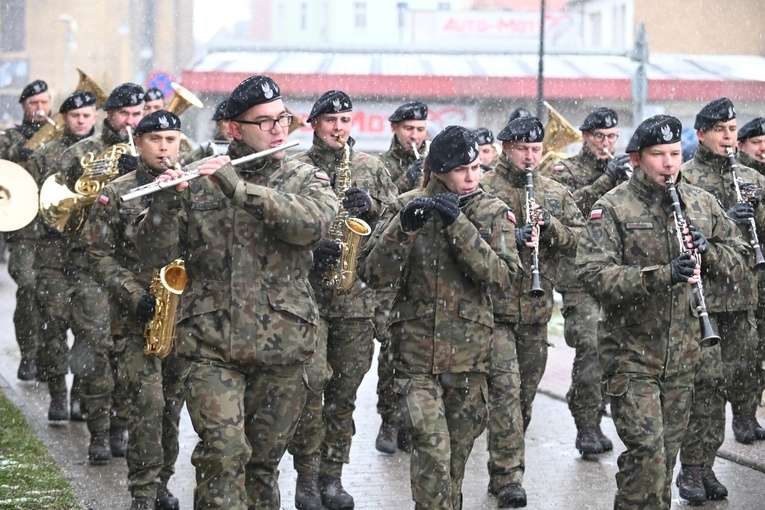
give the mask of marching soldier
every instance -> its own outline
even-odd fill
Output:
[[[148,88],[145,93],[144,112],[144,116],[155,111],[165,108],[165,95],[160,89],[156,88]]]
[[[410,101],[398,107],[388,119],[393,133],[390,148],[380,155],[380,159],[390,173],[391,179],[401,193],[417,188],[422,178],[422,160],[427,150],[426,140],[427,130],[428,106],[419,101]]]
[[[494,145],[494,136],[491,130],[484,127],[480,127],[474,131],[478,141],[479,147],[479,158],[481,162],[481,168],[484,173],[494,168],[498,160],[499,155]]]
[[[206,157],[222,155],[226,154],[231,140],[232,139],[229,130],[229,120],[225,118],[225,114],[227,101],[225,100],[218,104],[211,120],[215,122],[216,126],[214,135],[212,139],[206,143],[201,145],[184,158],[184,163],[188,164],[197,161]]]
[[[197,168],[203,177],[155,194],[144,219],[139,223],[135,243],[144,264],[158,268],[183,255],[189,277],[180,307],[176,352],[190,363],[186,386],[186,403],[193,424],[201,439],[192,457],[197,470],[195,508],[235,510],[280,508],[277,467],[295,430],[307,394],[303,366],[316,348],[320,318],[308,277],[313,261],[313,252],[339,208],[326,174],[285,156],[285,150],[233,167],[225,155],[205,162]],[[251,76],[239,84],[229,98],[226,113],[233,137],[228,154],[234,159],[284,145],[291,119],[284,106],[278,85],[268,76]],[[159,179],[177,178],[182,173],[169,168]]]
[[[349,463],[351,442],[355,429],[353,419],[357,391],[372,362],[375,332],[374,313],[377,304],[374,291],[360,282],[352,273],[346,277],[355,278],[349,290],[339,290],[329,280],[341,256],[347,262],[358,253],[342,253],[344,227],[343,218],[359,218],[373,228],[383,209],[395,199],[397,192],[384,166],[376,157],[354,150],[355,141],[350,135],[353,108],[351,98],[342,91],[333,90],[325,93],[316,101],[307,120],[314,129],[313,145],[307,151],[296,156],[296,160],[315,165],[329,179],[337,196],[342,198],[342,209],[332,230],[341,237],[323,237],[314,253],[314,268],[310,277],[317,298],[321,323],[319,345],[307,369],[311,390],[296,433],[290,447],[298,477],[296,493],[296,507],[319,510],[323,505],[331,510],[353,508],[353,497],[343,488],[341,479],[343,464]]]
[[[403,422],[410,431],[413,442],[410,471],[412,495],[416,508],[453,510],[462,508],[462,488],[465,466],[475,440],[486,426],[486,378],[492,341],[492,298],[508,291],[520,270],[517,252],[513,246],[514,230],[512,215],[500,200],[479,192],[480,171],[476,138],[472,131],[459,126],[449,126],[434,138],[424,165],[423,188],[402,194],[385,214],[359,260],[359,275],[373,288],[384,288],[398,283],[390,319],[391,350],[395,372],[394,389],[399,396]]]
[[[489,374],[489,430],[488,434],[490,493],[497,494],[500,507],[521,507],[526,505],[526,493],[522,486],[524,467],[524,432],[530,423],[532,404],[547,361],[547,325],[552,314],[552,283],[557,257],[573,251],[584,221],[572,198],[562,185],[538,174],[537,167],[541,157],[544,128],[536,117],[517,116],[506,125],[497,137],[502,143],[502,153],[495,168],[481,178],[483,189],[504,201],[515,218],[524,218],[527,224],[516,229],[516,243],[524,272],[507,292],[494,296],[495,345],[492,351],[492,369]],[[540,283],[545,295],[532,298],[532,251],[535,244],[538,248]],[[535,204],[529,202],[528,175],[532,178]]]
[[[669,115],[658,115],[642,121],[626,147],[635,171],[627,184],[616,188],[599,199],[590,210],[589,219],[579,241],[576,261],[580,280],[602,307],[598,335],[599,358],[605,375],[604,391],[610,399],[611,411],[618,433],[626,448],[619,458],[614,509],[670,509],[672,472],[691,410],[694,374],[700,364],[699,339],[699,317],[692,312],[690,287],[703,275],[705,280],[737,282],[747,278],[747,250],[736,229],[710,194],[688,184],[680,174],[681,156],[681,122]],[[666,184],[668,176],[674,180],[688,226],[682,233],[683,253],[677,235],[678,224]],[[698,263],[692,252],[701,256],[701,269]]]

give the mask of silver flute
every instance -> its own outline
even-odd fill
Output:
[[[183,172],[183,176],[169,180],[156,180],[145,185],[134,188],[119,198],[122,203],[160,191],[167,188],[173,187],[183,182],[189,181],[202,176],[197,169],[199,165],[193,169]],[[272,148],[245,156],[231,161],[231,166],[237,166],[254,160],[259,159],[295,146],[299,144],[299,140],[294,140]],[[212,156],[196,163],[201,163],[208,160],[220,156]]]

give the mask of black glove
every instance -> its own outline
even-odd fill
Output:
[[[24,147],[19,147],[18,149],[19,161],[22,162],[26,162],[33,153],[33,149],[31,149]]]
[[[314,266],[316,269],[323,270],[329,269],[337,265],[342,252],[340,245],[336,242],[325,239],[321,239],[319,245],[313,252]]]
[[[754,207],[750,203],[746,202],[742,202],[737,204],[733,206],[727,211],[727,215],[735,222],[740,224],[744,224],[749,223],[750,219],[754,218]]]
[[[459,198],[457,194],[450,192],[445,192],[437,195],[434,200],[436,209],[439,213],[445,228],[449,227],[456,219],[460,213],[459,204]]]
[[[434,199],[421,197],[412,200],[402,209],[400,214],[401,218],[401,223],[403,231],[410,232],[422,228],[429,218],[432,210],[435,206]]]
[[[406,179],[409,186],[411,190],[418,186],[422,178],[423,169],[422,168],[422,159],[417,159],[410,164],[407,170],[406,175]]]
[[[705,236],[693,225],[688,225],[689,233],[690,236],[691,234],[693,247],[701,254],[706,253],[709,249],[709,244]]]
[[[627,179],[627,171],[630,158],[628,154],[623,154],[612,159],[608,164],[604,172],[614,183],[616,183]]]
[[[754,208],[758,207],[762,200],[762,190],[756,184],[752,183],[744,183],[740,185],[740,191],[743,196],[747,198],[748,202],[751,203]]]
[[[130,172],[137,170],[138,166],[138,157],[127,154],[122,154],[118,159],[117,164],[121,174],[124,175]]]
[[[539,221],[540,220],[544,222],[542,225],[539,225],[541,232],[547,229],[551,222],[551,214],[542,206],[540,206],[532,212],[534,216]]]
[[[350,187],[344,193],[344,198],[342,204],[343,208],[352,212],[357,215],[364,215],[370,211],[372,203],[369,194],[364,190],[357,187]]]
[[[136,308],[136,315],[140,324],[144,324],[153,318],[156,306],[156,299],[153,295],[146,293],[141,296]]]
[[[696,265],[696,259],[689,253],[684,253],[670,262],[671,281],[672,285],[679,283],[684,283],[694,276],[694,273]]]
[[[516,228],[515,233],[516,243],[518,250],[526,248],[526,243],[532,242],[533,226],[534,225],[528,224],[523,225],[523,226]]]

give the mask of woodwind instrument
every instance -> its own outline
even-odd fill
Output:
[[[532,277],[531,289],[528,296],[535,297],[541,297],[545,295],[545,292],[541,285],[541,277],[539,267],[539,240],[538,242],[539,229],[533,209],[536,204],[534,193],[533,175],[531,165],[526,165],[525,169],[526,173],[526,196],[525,207],[526,223],[532,225],[532,228],[536,231],[537,239],[532,250],[532,265],[531,269]]]
[[[634,168],[631,163],[627,162],[626,164],[626,168],[625,172],[627,176],[628,179],[631,179],[634,169]],[[616,156],[610,152],[607,148],[603,148],[604,152],[608,155],[609,158],[613,160]]]
[[[701,338],[698,344],[702,347],[707,347],[715,345],[720,342],[720,337],[715,333],[711,323],[705,303],[701,275],[699,275],[696,282],[692,284],[692,293],[694,301],[693,307],[698,313],[701,331]],[[671,176],[667,176],[665,181],[668,193],[672,202],[672,206],[680,249],[680,253],[691,253],[695,258],[697,265],[701,266],[701,255],[696,251],[691,251],[687,246],[684,240],[684,232],[687,228],[688,224],[682,212],[678,193],[674,182]]]
[[[750,218],[748,228],[750,246],[755,256],[755,269],[762,269],[765,265],[765,258],[761,247],[759,241],[757,233],[756,223],[754,218]],[[733,181],[738,203],[750,203],[747,199],[742,196],[740,185],[741,179],[738,172],[739,167],[735,157],[735,153],[733,149],[729,147],[727,149],[727,155],[731,169]]]

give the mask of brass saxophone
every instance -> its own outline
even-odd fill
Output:
[[[143,351],[147,355],[152,355],[164,359],[172,349],[175,333],[176,314],[179,302],[187,280],[184,261],[181,259],[177,259],[159,270],[155,270],[153,276],[149,291],[156,299],[156,305],[154,317],[146,323],[144,330],[144,336],[147,341]]]
[[[328,232],[328,237],[339,244],[341,248],[341,254],[338,264],[325,275],[324,282],[326,288],[342,291],[350,289],[355,278],[357,258],[360,247],[361,239],[371,233],[371,228],[363,219],[350,217],[348,212],[342,206]],[[339,134],[338,139],[343,145],[344,155],[341,163],[336,170],[336,194],[338,201],[342,203],[346,191],[351,185],[350,156],[350,146]]]

